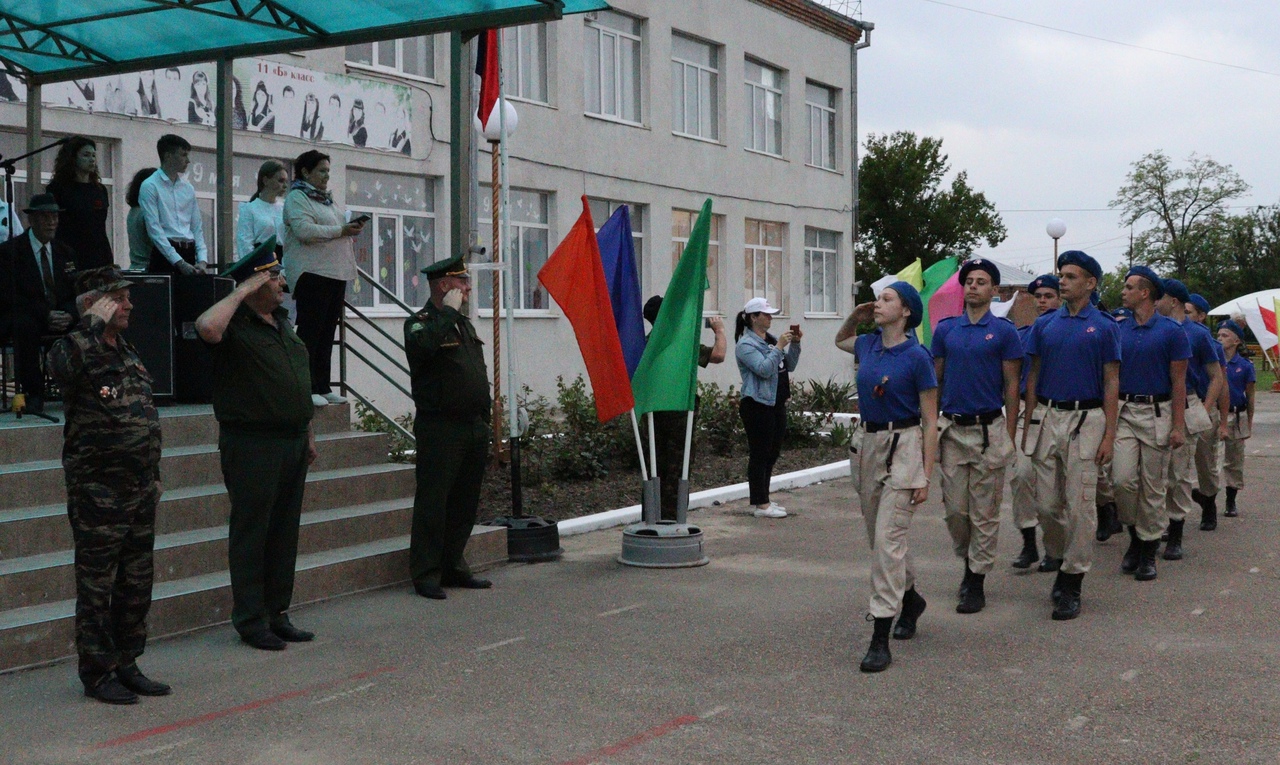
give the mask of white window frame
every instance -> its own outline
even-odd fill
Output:
[[[839,296],[840,270],[839,252],[841,237],[839,232],[813,227],[805,227],[804,261],[806,290],[806,316],[837,316],[839,312]],[[815,295],[812,277],[813,271],[813,260],[816,256],[822,258],[822,295]],[[834,235],[836,247],[830,248],[821,246],[822,234]],[[830,295],[826,294],[827,275],[835,273],[834,287]],[[822,301],[821,305],[815,307],[815,299]],[[810,234],[813,234],[814,244],[810,244]]]
[[[681,69],[678,83],[674,70],[672,77],[671,86],[674,98],[678,88],[683,95],[679,112],[673,108],[672,117],[673,122],[672,131],[675,135],[718,143],[720,142],[719,98],[720,86],[719,81],[721,52],[720,47],[710,42],[678,32],[673,32],[673,51],[671,59],[673,64]],[[675,53],[674,39],[678,37],[709,48],[714,66],[709,67],[701,63],[681,58]],[[689,68],[697,72],[698,91],[692,96],[697,102],[699,120],[698,131],[690,132],[686,123],[681,130],[676,123],[677,118],[683,122],[688,109],[689,95],[686,87]],[[705,105],[700,101],[702,77],[704,73],[710,75],[712,86],[711,103]],[[709,134],[703,134],[701,128],[703,115],[708,115]]]
[[[783,71],[762,61],[748,57],[744,61],[744,80],[746,100],[745,112],[747,120],[746,132],[748,140],[745,149],[752,152],[780,158],[783,156],[783,143],[785,139],[785,115],[783,99],[784,92],[782,87]],[[778,75],[779,86],[775,88],[750,79],[746,75],[747,65],[754,65],[766,70],[774,72]],[[762,93],[765,112],[765,121],[764,148],[757,148],[757,137],[755,133],[756,112],[755,97],[757,92]],[[773,102],[778,124],[778,145],[775,152],[768,149],[769,124],[768,115],[771,100]]]
[[[395,222],[394,257],[389,265],[396,277],[393,292],[397,298],[415,308],[414,301],[406,299],[405,285],[403,219],[407,217],[432,219],[432,231],[430,260],[419,267],[423,267],[437,261],[439,252],[440,225],[436,200],[440,188],[439,179],[432,175],[425,178],[433,209],[428,211],[389,208],[355,202],[349,202],[346,208],[353,219],[361,214],[368,214],[371,219],[366,225],[372,248],[372,259],[370,275],[377,279],[384,254],[379,251],[378,227],[382,219],[393,218]],[[361,311],[371,316],[404,316],[404,310],[386,299],[378,289],[369,286],[373,301],[371,306],[356,306]],[[380,170],[358,167],[349,169],[373,175],[380,174]],[[429,293],[429,289],[423,289],[423,293]]]
[[[512,191],[519,191],[538,195],[544,199],[546,207],[545,224],[513,220],[509,221],[509,246],[506,252],[499,254],[503,261],[508,261],[513,247],[516,258],[510,261],[518,273],[523,275],[525,258],[523,231],[528,230],[546,231],[547,255],[548,260],[553,252],[551,221],[554,212],[552,191],[512,187]],[[553,301],[546,289],[539,283],[537,289],[545,296],[546,308],[527,308],[523,307],[524,295],[522,288],[516,296],[519,303],[514,309],[516,317],[550,317],[555,315],[552,310]],[[472,277],[473,290],[483,290],[483,294],[491,296],[491,279],[485,275],[493,271],[475,270]],[[485,237],[491,236],[493,222],[491,217],[484,217],[477,212],[477,226]],[[494,309],[477,307],[478,316],[492,317]],[[492,196],[492,188],[487,186],[480,186],[480,194]],[[499,314],[505,317],[505,312],[499,307]],[[475,304],[481,305],[478,299]]]
[[[724,316],[720,296],[720,274],[723,255],[722,238],[724,236],[725,218],[722,214],[713,214],[709,232],[707,278],[710,284],[709,294],[715,302],[709,309],[704,302],[703,316]],[[679,214],[688,214],[690,223],[689,228],[691,233],[700,213],[699,211],[673,208],[672,263],[673,272],[690,238],[674,236],[674,217]],[[713,247],[715,252],[714,261],[710,253]],[[720,233],[716,236],[717,228]]]
[[[779,308],[783,316],[789,315],[787,304],[787,288],[788,284],[786,254],[787,225],[783,222],[744,218],[744,285],[745,301],[757,297],[765,297],[774,307]],[[765,225],[778,226],[780,244],[776,246],[747,242],[747,231],[752,223],[759,224],[762,233]],[[779,294],[771,295],[767,292],[770,279],[769,256],[774,253],[778,255],[779,283]],[[756,265],[762,258],[764,266],[763,285],[755,282]]]
[[[588,79],[584,77],[584,93],[585,113],[592,117],[634,126],[643,126],[645,117],[644,100],[645,84],[644,80],[645,58],[642,34],[637,35],[602,24],[597,14],[590,14],[585,23],[586,27],[597,30],[600,42],[597,52],[598,80],[601,84],[598,103],[590,103],[589,95],[586,91]],[[621,55],[623,39],[633,41],[636,47],[637,61],[635,75],[639,80],[639,91],[636,104],[637,120],[622,117],[624,85],[622,76]],[[614,70],[611,75],[614,89],[613,115],[604,111],[605,58],[604,54],[606,38],[610,38],[614,60]],[[615,11],[606,11],[633,19],[638,24],[642,24],[641,20]],[[587,47],[591,44],[588,40],[584,45],[584,71],[586,63]]]
[[[504,29],[502,33],[504,41],[513,40],[515,56],[509,57],[504,55],[503,63],[504,73],[504,83],[507,87],[506,96],[513,100],[543,105],[550,105],[551,101],[550,53],[551,31],[548,24],[543,21]],[[540,57],[535,66],[541,70],[534,75],[540,76],[543,93],[542,99],[521,92],[521,84],[523,80],[522,62],[523,58],[521,54],[530,35],[537,33],[541,27],[542,43]]]
[[[346,46],[343,50],[345,63],[349,68],[367,71],[392,74],[396,76],[435,84],[439,84],[435,59],[436,49],[434,35],[419,35],[413,37],[420,37],[430,40],[432,48],[430,58],[432,74],[427,76],[404,72],[404,59],[403,38],[393,40],[375,41],[371,43],[371,63],[353,61],[348,58],[350,48],[355,46]],[[379,45],[388,45],[393,43],[395,47],[395,65],[390,67],[377,63],[379,59]]]
[[[806,81],[806,108],[808,128],[808,166],[829,170],[836,170],[838,161],[836,136],[838,128],[837,90],[816,82]],[[808,90],[810,86],[820,88],[828,94],[831,105],[816,103],[810,100]],[[815,147],[815,136],[818,140]]]
[[[642,286],[645,274],[644,257],[644,250],[646,234],[645,227],[645,216],[647,205],[633,202],[608,199],[592,198],[591,202],[603,202],[607,207],[608,215],[602,219],[595,219],[593,214],[593,223],[597,233],[618,208],[626,204],[630,209],[629,213],[632,223],[632,236],[638,277]],[[639,220],[641,229],[636,229],[635,224]]]

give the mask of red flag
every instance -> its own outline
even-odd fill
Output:
[[[582,196],[583,213],[539,272],[538,279],[561,307],[573,327],[588,373],[594,393],[598,419],[603,422],[634,408],[634,398],[614,317],[594,227],[586,195]]]
[[[480,120],[482,128],[486,127],[495,104],[499,97],[499,68],[498,35],[495,29],[483,30],[479,37],[478,52],[475,73],[481,77],[481,85],[477,110],[477,115]]]
[[[1259,311],[1263,319],[1264,325],[1268,331],[1274,334],[1279,334],[1277,324],[1277,315],[1274,311],[1263,308],[1259,303]]]

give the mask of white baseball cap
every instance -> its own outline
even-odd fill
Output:
[[[766,298],[756,297],[747,301],[742,312],[746,314],[760,313],[775,314],[780,313],[780,309],[772,307],[768,303]]]

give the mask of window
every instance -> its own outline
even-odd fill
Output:
[[[765,297],[770,304],[786,313],[783,264],[783,223],[746,219],[745,224],[745,301],[755,297]]]
[[[723,216],[713,214],[710,227],[707,260],[707,279],[709,286],[704,299],[704,313],[712,314],[721,312],[719,296],[719,269],[720,247]],[[673,217],[672,234],[672,264],[674,268],[685,250],[692,228],[698,217],[699,212],[675,209],[672,213]]]
[[[838,257],[840,233],[831,231],[806,227],[805,232],[805,288],[807,300],[806,312],[816,314],[836,314],[838,310],[838,294],[837,290],[839,263]]]
[[[549,98],[548,93],[547,28],[544,22],[505,29],[503,33],[503,46],[502,57],[506,92],[509,96],[547,104]]]
[[[346,203],[352,214],[367,213],[372,219],[354,241],[356,264],[405,303],[415,308],[424,305],[430,293],[427,279],[419,271],[436,261],[435,233],[434,182],[430,178],[348,168],[345,173],[347,186]],[[393,303],[360,276],[348,285],[346,298],[352,305],[363,307],[395,307]]]
[[[514,303],[517,310],[531,310],[546,311],[550,309],[550,297],[537,279],[537,274],[548,258],[550,237],[549,222],[549,194],[533,191],[510,189],[510,231],[511,251],[501,255],[502,259],[516,264],[514,274],[516,290]],[[478,223],[481,242],[491,257],[493,251],[491,247],[493,213],[491,187],[481,186]],[[490,279],[484,277],[480,271],[473,278],[473,291],[478,294],[477,306],[482,309],[493,310]]]
[[[711,44],[678,34],[673,34],[672,47],[672,66],[673,122],[672,129],[675,133],[718,141],[718,49]]]
[[[427,79],[435,79],[434,54],[434,38],[430,36],[413,37],[347,46],[346,51],[346,62],[377,68]]]
[[[630,208],[629,213],[632,231],[633,244],[638,278],[643,279],[643,268],[644,220],[645,206],[629,202],[598,199],[590,199],[589,203],[592,217],[597,233],[618,208],[625,205]]]
[[[835,141],[836,121],[836,90],[812,83],[806,83],[806,109],[808,117],[809,141],[809,153],[808,164],[814,166],[832,170],[836,169],[836,145]]]
[[[590,114],[638,124],[641,120],[641,22],[631,17],[609,11],[598,11],[595,19],[586,21],[585,59],[586,111]]]
[[[745,148],[781,157],[782,125],[782,71],[748,59],[745,63],[746,129],[747,141]]]

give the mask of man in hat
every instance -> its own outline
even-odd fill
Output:
[[[76,606],[75,633],[79,675],[87,696],[109,704],[136,704],[139,694],[156,696],[170,694],[170,686],[149,679],[139,671],[136,661],[146,648],[146,618],[151,604],[155,514],[160,492],[161,427],[152,396],[151,379],[133,347],[120,335],[128,327],[132,308],[129,285],[114,266],[86,270],[79,277],[75,288],[82,320],[78,328],[55,342],[48,356],[48,370],[63,391],[66,415],[63,461],[68,500],[67,507],[75,545]]]
[[[999,514],[1006,467],[1014,460],[1019,377],[1024,350],[1016,328],[1011,321],[991,315],[990,306],[1000,282],[1000,272],[993,262],[981,258],[964,261],[959,270],[959,281],[963,287],[964,313],[938,322],[932,340],[935,372],[941,388],[939,451],[945,518],[956,555],[966,562],[956,612],[964,614],[976,613],[985,607],[984,581],[994,564],[999,528]]]
[[[1200,391],[1203,385],[1197,387],[1212,422],[1212,427],[1202,431],[1195,440],[1194,462],[1196,471],[1196,486],[1192,491],[1192,498],[1202,509],[1200,530],[1210,531],[1217,528],[1217,497],[1222,480],[1224,467],[1224,442],[1228,437],[1228,423],[1231,407],[1229,388],[1224,377],[1216,402],[1211,391]],[[1207,327],[1208,313],[1211,307],[1204,296],[1194,293],[1189,295],[1185,305],[1187,316],[1193,323]],[[1227,360],[1222,344],[1213,335],[1213,346],[1220,365],[1225,371]]]
[[[482,344],[464,307],[471,290],[470,276],[462,254],[422,269],[430,284],[430,298],[422,310],[406,319],[404,333],[416,413],[414,431],[417,446],[416,487],[410,547],[410,574],[416,593],[426,598],[441,600],[447,598],[443,586],[482,589],[492,587],[491,581],[473,576],[463,556],[476,517],[489,447],[490,392]]]
[[[1032,358],[1025,399],[1022,450],[1032,457],[1036,478],[1036,495],[1042,507],[1063,530],[1062,549],[1053,549],[1046,537],[1046,555],[1062,560],[1053,590],[1053,620],[1075,619],[1080,613],[1082,580],[1092,566],[1096,520],[1095,500],[1099,468],[1110,461],[1115,440],[1120,351],[1117,327],[1113,318],[1095,307],[1091,299],[1103,274],[1098,261],[1081,251],[1074,250],[1063,253],[1058,260],[1060,294],[1065,305],[1038,318],[1027,339],[1027,352]],[[1040,428],[1035,443],[1028,438],[1037,403],[1041,405]]]
[[[28,232],[0,245],[0,340],[11,337],[14,348],[18,382],[27,396],[27,410],[36,413],[43,412],[44,376],[40,362],[41,348],[44,336],[63,334],[76,324],[74,253],[62,243],[54,241],[61,211],[53,195],[47,193],[34,196],[25,211],[28,219]]]
[[[230,502],[228,554],[233,603],[231,621],[244,643],[263,650],[284,650],[286,643],[312,641],[314,633],[294,627],[286,613],[292,600],[300,519],[308,468],[316,457],[308,353],[288,321],[288,310],[282,307],[284,284],[273,235],[224,273],[237,281],[236,289],[197,318],[196,331],[210,348],[213,367],[213,410],[220,427],[219,446],[222,470]]]
[[[1173,451],[1185,444],[1186,374],[1191,351],[1186,333],[1177,323],[1157,312],[1156,303],[1164,297],[1164,281],[1150,268],[1140,265],[1130,268],[1122,290],[1122,300],[1134,317],[1119,324],[1123,362],[1120,372],[1119,391],[1121,402],[1112,468],[1112,478],[1121,523],[1129,527],[1130,545],[1120,565],[1123,573],[1132,574],[1140,582],[1157,578],[1155,555],[1169,522],[1166,504],[1169,464]]]

